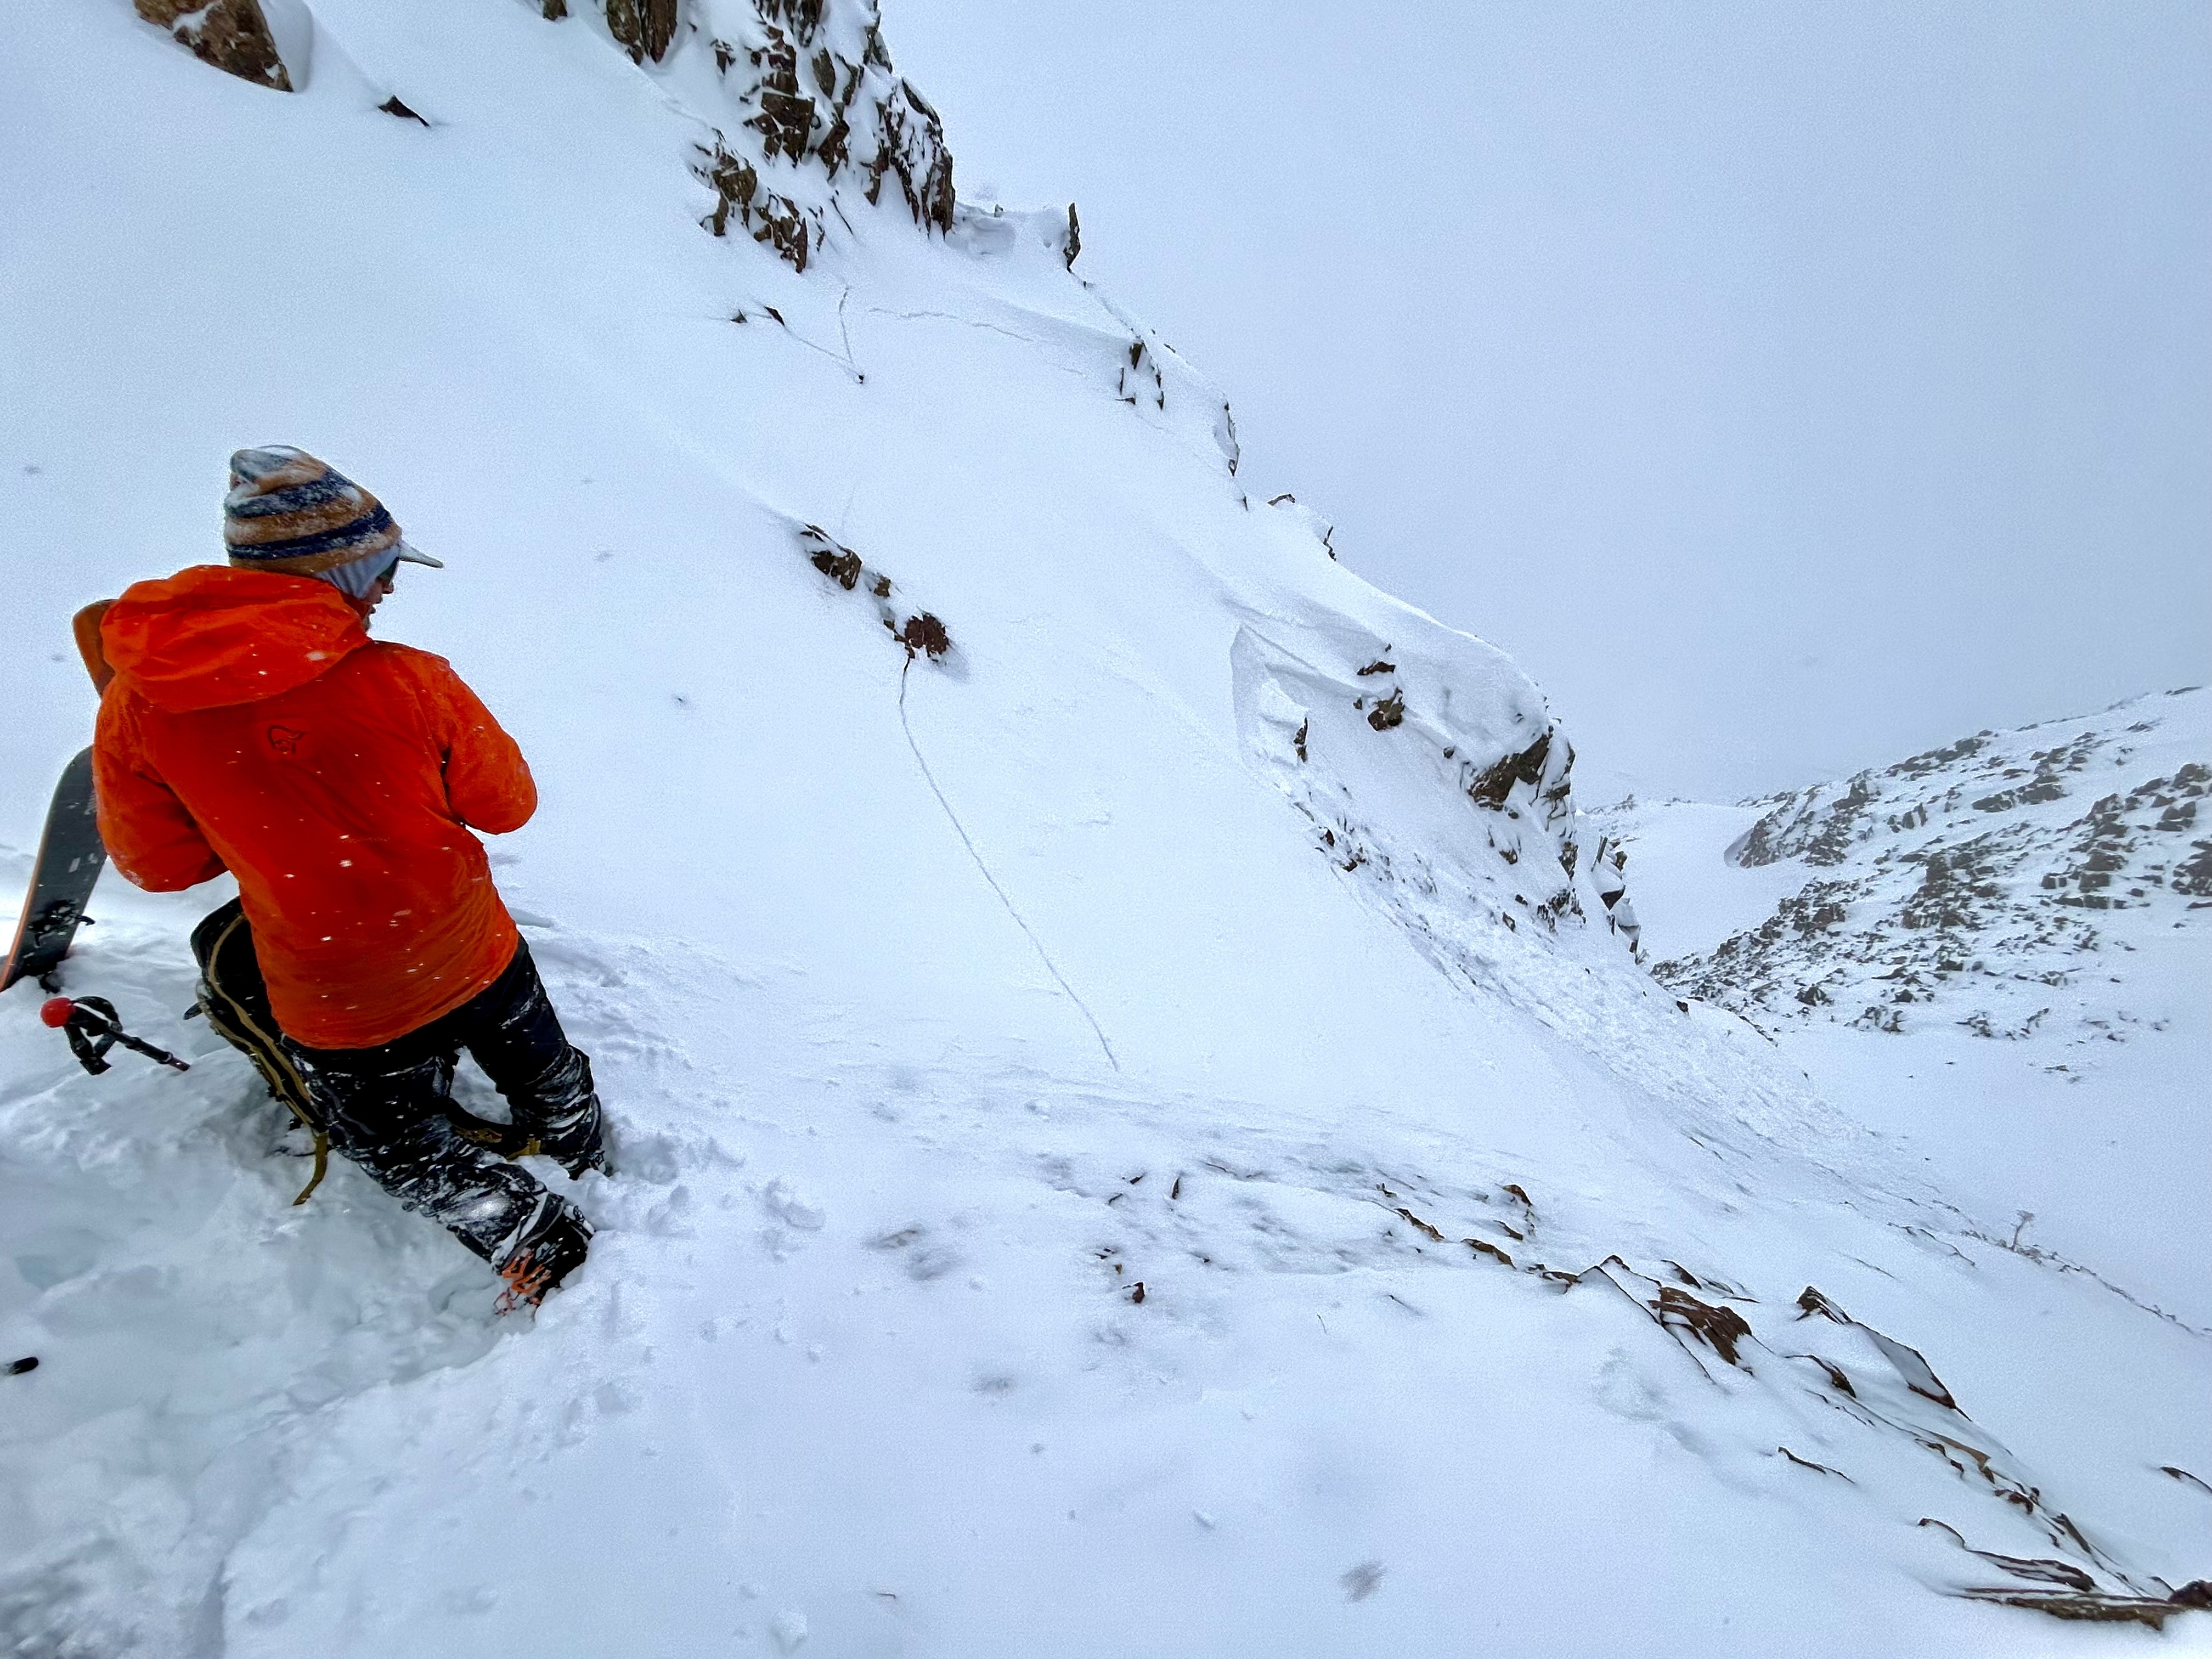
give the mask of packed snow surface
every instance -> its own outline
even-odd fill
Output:
[[[757,140],[750,51],[811,8],[686,5],[661,59],[632,62],[589,4],[554,22],[520,0],[313,0],[302,90],[282,94],[220,74],[112,0],[0,13],[0,144],[10,159],[0,440],[12,718],[0,735],[0,879],[21,889],[52,781],[92,723],[65,617],[131,580],[216,556],[223,458],[240,445],[298,443],[370,486],[446,571],[409,571],[377,628],[449,656],[524,744],[544,803],[494,866],[616,1121],[617,1174],[574,1188],[601,1229],[587,1267],[535,1317],[495,1318],[486,1270],[343,1164],[299,1208],[300,1146],[240,1059],[191,1022],[188,926],[228,891],[142,896],[107,878],[64,978],[195,1065],[81,1073],[21,983],[0,999],[0,1357],[40,1360],[0,1380],[0,1644],[34,1656],[708,1655],[1996,1654],[2204,1650],[2206,1619],[2164,1599],[2212,1564],[2212,1380],[2204,1309],[2092,1245],[2044,1250],[2001,1189],[1962,1188],[1867,1105],[1887,1073],[1816,1069],[1721,997],[1680,998],[1631,957],[1597,832],[1572,801],[1569,743],[1520,666],[1362,583],[1298,505],[1247,498],[1224,395],[1073,270],[1068,215],[922,206]],[[839,5],[823,38],[866,64],[922,173],[925,109]],[[1710,951],[1786,894],[1723,892],[1735,827],[1680,949]],[[732,216],[740,159],[786,229]],[[2203,975],[2195,928],[2176,930],[2172,973]],[[2057,1621],[2033,1603],[2168,1623]],[[1931,1086],[1930,1118],[1975,1108]]]

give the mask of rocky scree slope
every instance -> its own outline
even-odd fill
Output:
[[[2138,1021],[2127,1005],[2128,957],[2145,937],[2212,927],[2212,694],[2195,689],[2130,700],[2098,715],[1973,735],[1883,769],[1752,804],[1766,810],[1725,854],[1740,868],[1799,863],[1807,880],[1765,920],[1709,951],[1656,963],[1657,977],[1685,994],[1761,1018],[1836,1022],[1893,1034],[1945,1024],[1995,1040],[2045,1036],[2069,1043],[2124,1041]]]

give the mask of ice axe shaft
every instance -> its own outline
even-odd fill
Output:
[[[104,1055],[117,1043],[178,1071],[189,1071],[190,1065],[165,1050],[128,1034],[120,1025],[117,1012],[110,1000],[94,995],[74,999],[56,995],[40,1006],[40,1018],[46,1025],[64,1030],[75,1056],[88,1073],[97,1075],[111,1068]]]

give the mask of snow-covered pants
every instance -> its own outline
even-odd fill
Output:
[[[461,1136],[447,1114],[459,1052],[465,1048],[505,1097],[515,1124],[562,1164],[579,1170],[599,1160],[603,1119],[586,1056],[568,1042],[525,943],[498,979],[461,1007],[392,1042],[362,1049],[315,1050],[286,1039],[285,1046],[304,1075],[333,1145],[402,1202],[446,1225],[467,1247],[497,1267],[518,1242],[539,1237],[559,1212],[574,1209],[525,1170]]]

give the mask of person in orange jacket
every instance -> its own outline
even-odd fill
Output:
[[[536,810],[536,787],[517,745],[442,658],[368,636],[368,623],[403,562],[441,563],[411,549],[376,497],[303,451],[276,446],[234,453],[224,512],[228,565],[201,565],[129,588],[100,617],[98,643],[114,678],[103,694],[94,751],[99,827],[114,866],[139,887],[171,891],[232,872],[283,1042],[336,1146],[405,1205],[434,1218],[506,1279],[510,1297],[534,1304],[584,1261],[592,1229],[574,1205],[514,1164],[460,1136],[448,1115],[458,1053],[465,1048],[506,1098],[517,1128],[574,1176],[605,1167],[602,1113],[586,1055],[568,1042],[524,942],[499,897],[478,836],[518,830]]]

